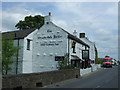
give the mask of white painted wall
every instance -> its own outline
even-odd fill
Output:
[[[45,24],[35,33],[33,37],[34,37],[33,40],[33,53],[34,51],[33,56],[33,65],[32,63],[33,67],[32,68],[33,72],[43,72],[48,71],[57,70],[57,61],[55,61],[55,56],[64,56],[67,52],[67,33],[63,30],[55,25],[51,22],[48,23],[50,24]],[[55,38],[55,36],[58,36],[58,38]],[[48,45],[48,44],[52,44],[53,45]],[[47,38],[44,38],[45,37]],[[43,45],[44,44],[46,45]]]
[[[94,44],[95,46],[94,42],[92,42],[86,38],[80,38],[81,40],[90,46],[89,52],[89,56],[91,60],[95,60],[95,49]]]
[[[76,43],[75,49],[76,53],[73,53],[72,42],[74,41],[70,39],[69,41],[70,47],[69,45],[70,55],[70,60],[72,58],[71,55],[75,55],[79,57],[81,60],[82,58],[82,50],[85,50],[85,46],[77,42]]]
[[[28,35],[28,36],[24,38],[24,45],[23,49],[24,47],[23,56],[23,73],[32,73],[32,66],[33,52],[33,47],[32,49],[33,45],[33,34],[37,32],[37,30],[34,31]],[[27,39],[28,39],[32,40],[30,42],[30,50],[27,50]]]

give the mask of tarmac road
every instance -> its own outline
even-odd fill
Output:
[[[118,67],[120,67],[120,66],[113,66],[112,68],[102,68],[89,74],[83,76],[77,79],[74,79],[66,81],[62,83],[58,83],[54,85],[47,87],[50,88],[118,88],[118,71],[119,71],[120,73],[120,69],[118,70]]]

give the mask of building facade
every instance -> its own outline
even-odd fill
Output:
[[[18,31],[9,32],[3,33],[4,36],[8,36],[8,34],[13,33],[14,40],[14,44],[16,47],[16,45],[20,47],[20,49],[17,53],[20,55],[17,57],[13,57],[14,62],[12,65],[12,71],[9,72],[9,74],[29,73],[38,72],[43,72],[55,70],[58,70],[58,61],[62,59],[60,58],[64,58],[65,54],[67,54],[68,52],[69,58],[69,62],[74,65],[74,66],[79,68],[83,68],[88,66],[89,65],[84,63],[90,59],[93,60],[95,56],[94,54],[91,54],[91,49],[92,45],[79,38],[74,35],[70,34],[70,33],[54,24],[51,20],[51,15],[49,12],[49,15],[45,16],[44,19],[44,25],[39,29],[22,30]],[[87,58],[83,58],[83,51],[88,51],[90,52],[86,54],[87,56]]]
[[[96,54],[95,51],[96,45],[95,47],[95,42],[90,41],[85,35],[85,33],[80,33],[80,39],[84,42],[90,46],[89,53],[90,51],[89,55],[89,59],[94,63],[95,63]]]

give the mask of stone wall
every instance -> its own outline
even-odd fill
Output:
[[[11,75],[5,76],[2,77],[2,88],[12,88],[16,89],[23,88],[37,88],[44,87],[44,86],[59,82],[65,80],[69,79],[76,78],[80,77],[80,70],[78,69],[70,69],[66,70],[61,70],[57,71],[59,70],[47,72],[38,73],[26,74]]]

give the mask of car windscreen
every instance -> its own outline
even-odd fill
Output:
[[[111,62],[111,59],[104,59],[104,62]]]

